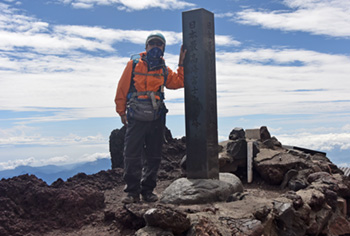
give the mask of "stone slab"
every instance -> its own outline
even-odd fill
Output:
[[[250,139],[259,140],[260,138],[260,129],[246,129],[245,131],[245,135],[246,139]]]
[[[281,146],[286,149],[292,149],[301,151],[305,153],[312,154],[310,155],[320,154],[326,156],[327,154],[327,153],[320,151],[309,149],[301,147],[295,146],[285,145]]]

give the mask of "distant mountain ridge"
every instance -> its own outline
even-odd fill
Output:
[[[49,185],[55,181],[59,178],[63,179],[65,182],[69,178],[81,172],[88,174],[93,174],[98,172],[102,170],[106,170],[111,169],[111,160],[108,158],[102,158],[92,162],[84,162],[73,164],[59,166],[55,165],[50,165],[38,167],[26,166],[19,166],[14,169],[0,171],[0,179],[6,179],[25,174],[31,174],[45,181]]]

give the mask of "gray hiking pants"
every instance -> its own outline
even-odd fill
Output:
[[[140,121],[129,118],[125,136],[124,149],[124,180],[126,184],[124,191],[130,194],[135,194],[151,192],[156,186],[157,174],[161,160],[161,153],[163,141],[163,137],[165,122],[164,123],[165,117],[162,117],[154,121],[146,122],[148,121]]]

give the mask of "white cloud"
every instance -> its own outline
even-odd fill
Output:
[[[6,162],[0,162],[0,170],[14,169],[15,168],[18,166],[24,166],[31,165],[35,163],[35,158],[31,157],[29,158],[24,159],[10,160]]]
[[[239,52],[223,52],[217,53],[217,83],[219,116],[231,116],[236,113],[241,115],[254,114],[315,114],[323,112],[341,112],[349,110],[350,106],[350,93],[349,89],[350,83],[348,78],[350,58],[342,55],[332,55],[305,50],[273,49],[259,49],[255,50],[246,50]],[[298,62],[297,67],[292,64]]]
[[[23,3],[21,1],[11,0],[3,0],[6,2],[11,3],[15,3],[15,5],[20,5]]]
[[[84,117],[99,116],[103,117],[115,115],[113,99],[118,79],[122,72],[129,58],[119,57],[115,52],[115,43],[126,42],[143,45],[146,37],[152,31],[107,29],[100,27],[75,26],[64,25],[52,26],[35,18],[21,15],[18,10],[11,8],[5,4],[0,4],[0,10],[4,13],[0,19],[0,47],[3,51],[0,54],[1,69],[0,74],[2,78],[0,90],[0,109],[17,110],[30,110],[44,108],[55,108],[56,111],[53,116],[36,118],[32,120],[36,122],[77,119]],[[182,37],[181,33],[169,31],[161,31],[167,39],[167,45],[173,45],[181,43]],[[226,46],[239,45],[231,36],[217,35],[216,40],[218,45]],[[166,54],[168,64],[173,70],[177,68],[178,55]],[[169,100],[183,97],[183,92],[169,92],[166,97]],[[175,114],[182,113],[184,104],[175,104]],[[100,56],[92,55],[96,51],[108,53]],[[91,52],[81,52],[80,49],[84,49]],[[109,56],[108,52],[113,52],[114,56]],[[68,109],[58,109],[56,108],[70,108]]]
[[[155,32],[161,32],[165,36],[167,45],[174,45],[182,43],[182,33],[175,32],[171,31],[166,31],[154,30],[150,31],[142,30],[129,30],[111,29],[107,29],[99,27],[79,26],[75,25],[69,26],[65,26],[62,25],[54,27],[54,32],[60,35],[63,35],[67,37],[73,37],[80,38],[86,40],[93,40],[110,46],[114,43],[121,42],[127,42],[131,43],[145,45],[145,40],[150,33]],[[216,35],[215,38],[216,44],[220,46],[239,46],[241,43],[233,38],[232,36],[224,35]]]
[[[65,4],[71,4],[75,8],[85,8],[85,9],[100,5],[105,6],[116,6],[120,10],[134,11],[135,10],[144,10],[152,8],[160,8],[166,10],[182,9],[188,7],[193,7],[196,5],[189,2],[178,0],[131,0],[133,1],[127,0],[61,0],[59,1]]]
[[[152,31],[140,30],[129,30],[107,29],[99,27],[80,26],[74,25],[60,25],[54,27],[54,30],[57,34],[66,36],[67,37],[74,37],[81,38],[87,40],[102,42],[109,46],[114,43],[119,42],[128,42],[136,44],[145,44],[145,40]],[[179,33],[168,31],[162,31],[167,40],[167,45],[177,44],[181,42],[182,37],[181,33]]]
[[[217,18],[231,18],[235,16],[235,13],[231,12],[226,12],[228,13],[216,13],[214,16]]]
[[[39,133],[43,132],[39,130],[32,127],[21,125],[23,126],[15,126],[11,128],[5,129],[0,129],[0,146],[5,147],[11,145],[29,145],[52,146],[61,146],[84,145],[97,145],[107,143],[107,139],[100,134],[93,136],[91,135],[83,137],[75,134],[69,134],[65,136],[61,137],[57,136],[53,137],[47,136],[43,136]]]
[[[50,158],[44,159],[39,159],[33,158],[33,162],[31,164],[32,166],[36,166],[55,165],[61,165],[78,163],[85,162],[91,162],[95,161],[99,159],[110,158],[110,154],[109,153],[97,152],[99,153],[86,154],[73,158],[68,155],[59,156],[55,156]]]
[[[350,131],[350,124],[347,124],[343,126],[342,129],[344,131]]]
[[[60,38],[60,36],[51,35],[47,34],[24,34],[20,32],[12,32],[0,31],[0,49],[5,50],[12,50],[18,47],[27,48],[28,50],[32,50],[39,53],[52,54],[60,54],[67,53],[71,50],[78,49],[83,49],[91,51],[101,50],[108,51],[115,51],[110,45],[102,43],[97,41],[87,40],[81,38],[73,37],[68,37]]]
[[[219,116],[225,116],[255,114],[288,114],[329,112],[333,113],[346,111],[350,110],[350,83],[348,79],[350,58],[343,55],[332,55],[305,50],[271,49],[257,49],[238,52],[217,52],[217,83]],[[79,54],[63,57],[52,55],[44,55],[38,56],[31,53],[23,53],[20,60],[3,58],[3,66],[9,70],[1,72],[1,76],[8,79],[1,81],[0,109],[15,110],[22,110],[31,108],[57,108],[54,117],[46,117],[36,118],[36,121],[55,119],[75,119],[91,117],[111,117],[115,115],[113,99],[118,79],[122,72],[128,59],[115,56],[101,57]],[[183,114],[183,103],[168,103],[171,114]],[[166,94],[167,101],[183,98],[183,90],[175,91],[168,90]],[[178,56],[167,52],[166,56],[168,64],[171,68],[176,68]],[[299,62],[298,66],[293,66],[295,62]],[[58,107],[71,109],[57,109]]]
[[[76,3],[72,3],[73,8],[82,9],[89,9],[94,7],[94,4],[93,3],[77,2]]]
[[[110,158],[110,154],[108,153],[94,153],[92,154],[87,154],[83,155],[80,159],[82,160],[80,161],[91,161],[89,162],[95,161],[99,159]]]
[[[30,158],[21,159],[9,160],[4,162],[0,162],[0,171],[2,170],[6,170],[13,169],[19,166],[37,166],[35,167],[50,165],[59,165],[57,166],[63,165],[80,163],[85,162],[91,162],[95,161],[99,159],[110,158],[110,154],[109,153],[105,153],[99,152],[101,153],[84,154],[78,157],[73,158],[68,155],[56,156],[40,159],[42,158],[28,157]]]
[[[70,160],[70,159],[68,155],[65,155],[61,156],[57,156],[49,158],[40,162],[43,162],[41,163],[45,165],[54,164],[58,164],[65,163]]]
[[[290,145],[304,147],[316,150],[322,150],[329,151],[335,148],[340,147],[341,150],[350,150],[350,133],[330,133],[322,134],[300,133],[292,135],[280,135],[277,137],[280,142],[285,145]]]
[[[114,44],[124,42],[143,45],[146,37],[151,31],[110,29],[98,27],[60,25],[54,26],[31,17],[23,16],[15,10],[0,4],[0,10],[5,13],[0,16],[0,58],[1,71],[0,92],[0,110],[26,111],[51,109],[51,115],[36,117],[30,117],[17,121],[22,123],[31,122],[54,121],[99,117],[115,117],[113,98],[118,80],[129,58],[119,56]],[[218,116],[242,116],[252,114],[319,114],[327,112],[334,114],[350,110],[350,82],[348,78],[350,71],[350,56],[321,53],[307,50],[281,49],[267,49],[261,48],[231,52],[222,50],[216,54],[218,107]],[[0,130],[0,143],[4,145],[36,144],[41,145],[74,145],[79,146],[106,143],[106,139],[98,134],[84,137],[73,134],[62,137],[43,137],[38,130],[30,130],[23,126],[9,130]],[[343,126],[343,135],[334,133],[332,137],[306,135],[309,139],[308,147],[318,148],[316,140],[326,148],[336,145],[346,148],[348,126]],[[183,90],[171,91],[166,91],[167,105],[171,115],[184,113],[184,103],[168,103],[183,98]],[[216,44],[224,46],[240,46],[238,42],[231,36],[216,35]],[[169,46],[181,43],[181,33],[163,30]],[[167,51],[165,55],[169,66],[175,70],[179,56]],[[286,137],[286,142],[297,146],[298,137]],[[55,155],[52,161],[63,161],[68,157]],[[17,47],[32,48],[26,52],[22,51],[19,58]],[[98,51],[106,52],[101,56],[97,56],[92,53]],[[91,52],[80,52],[81,48]],[[346,120],[348,115],[343,115]]]
[[[240,46],[241,44],[242,43],[238,41],[233,39],[231,36],[220,35],[216,35],[215,38],[215,44],[222,46]]]
[[[66,53],[76,49],[83,49],[93,51],[100,50],[111,51],[115,50],[110,45],[100,41],[86,39],[79,37],[61,34],[60,31],[55,32],[55,30],[48,23],[40,21],[33,17],[31,17],[18,13],[18,9],[11,8],[5,4],[0,4],[0,10],[1,14],[0,21],[0,49],[6,51],[14,51],[18,48],[25,48],[28,50],[33,50],[34,52],[50,54],[59,54]]]
[[[240,23],[251,25],[259,25],[265,28],[289,31],[301,31],[308,32],[319,35],[327,35],[337,37],[343,37],[350,38],[350,23],[349,19],[350,11],[350,1],[338,0],[283,0],[284,4],[292,10],[273,10],[275,11],[265,10],[245,9],[245,10],[237,13],[234,19]]]
[[[0,10],[1,14],[0,21],[0,30],[4,30],[20,32],[34,33],[35,32],[42,32],[47,31],[48,24],[37,19],[20,13],[18,9],[13,8],[6,4],[0,3]]]
[[[16,51],[19,47],[33,52],[53,55],[56,54],[71,54],[81,49],[93,52],[99,51],[108,52],[115,52],[114,44],[124,42],[144,45],[147,36],[155,30],[148,31],[146,30],[130,30],[108,29],[100,27],[95,27],[71,25],[51,25],[38,19],[21,14],[15,9],[11,8],[5,4],[0,4],[0,11],[2,15],[0,18],[0,49],[6,51]],[[167,45],[181,44],[182,39],[182,34],[177,32],[167,31],[161,31],[167,39]],[[230,36],[222,35],[216,35],[217,44],[223,46],[236,46],[241,44]]]

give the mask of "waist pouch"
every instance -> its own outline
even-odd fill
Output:
[[[132,118],[136,120],[143,121],[152,121],[156,120],[161,116],[165,109],[165,106],[163,102],[159,100],[153,103],[151,99],[145,99],[131,98],[127,103],[127,112],[128,118]]]

